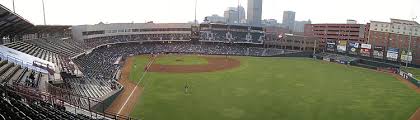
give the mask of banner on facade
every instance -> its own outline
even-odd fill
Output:
[[[340,40],[338,45],[337,46],[337,51],[340,52],[345,53],[347,50],[347,41],[341,40]]]
[[[329,41],[331,42],[327,42],[327,51],[329,51],[334,52],[336,48],[336,43],[333,41]]]
[[[410,52],[407,50],[403,50],[401,53],[401,62],[407,62],[411,63],[412,61],[412,52]]]
[[[357,55],[359,51],[360,43],[352,42],[350,42],[349,45],[349,54]]]
[[[383,59],[384,55],[384,47],[380,46],[375,46],[373,50],[373,56],[374,58]]]
[[[387,58],[388,60],[397,61],[398,60],[399,50],[398,48],[389,48],[387,52]]]
[[[372,55],[370,54],[371,52],[372,47],[371,44],[361,44],[360,54],[363,56],[369,57]]]

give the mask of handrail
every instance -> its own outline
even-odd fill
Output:
[[[123,119],[128,120],[135,119],[128,116],[121,115],[113,113],[105,112],[99,112],[84,108],[77,105],[71,104],[73,102],[68,102],[68,99],[64,98],[62,97],[64,96],[59,96],[48,92],[44,92],[40,91],[24,86],[17,84],[19,85],[14,85],[2,84],[4,85],[0,85],[0,87],[2,87],[6,88],[7,91],[10,92],[27,97],[28,98],[35,99],[40,101],[58,103],[67,103],[75,107],[80,109],[88,111],[92,113],[106,117],[112,119]],[[97,102],[97,104],[101,104],[102,102],[99,100],[92,98],[81,96],[75,95],[72,97],[79,97],[79,101],[81,97],[87,99],[89,103],[93,102]],[[74,93],[67,93],[71,95]],[[11,89],[9,88],[13,88],[13,90]]]

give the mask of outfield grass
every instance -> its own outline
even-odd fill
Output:
[[[301,58],[271,58],[237,57],[242,63],[241,67],[225,71],[206,73],[176,74],[162,73],[148,73],[142,83],[145,89],[135,110],[130,114],[134,117],[149,120],[277,120],[281,119],[286,120],[407,120],[410,116],[420,105],[420,95],[389,75],[362,68],[353,67]],[[184,86],[188,80],[193,93],[187,96],[184,92]],[[142,65],[141,57],[137,63]],[[141,76],[132,76],[138,78]]]
[[[146,65],[149,61],[148,56],[138,56],[134,57],[133,61],[133,65],[129,75],[129,79],[133,81],[136,81],[140,79],[141,73],[145,72],[144,71],[144,69]]]

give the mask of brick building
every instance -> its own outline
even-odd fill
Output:
[[[391,19],[391,22],[372,21],[366,24],[309,24],[305,25],[305,30],[304,34],[307,36],[318,38],[322,41],[320,44],[325,45],[329,42],[333,42],[338,43],[338,41],[346,40],[351,42],[364,43],[371,45],[370,55],[366,55],[380,59],[385,59],[404,62],[409,59],[408,51],[412,51],[412,63],[420,65],[420,24],[414,21],[405,20],[397,19]],[[386,53],[390,51],[395,52],[395,59],[390,59],[392,58]],[[327,46],[319,46],[322,48]],[[408,50],[410,46],[412,50]],[[409,44],[411,41],[411,46]],[[405,55],[406,57],[401,56]]]
[[[365,42],[365,29],[366,25],[362,24],[306,24],[305,26],[304,35],[307,36],[315,37],[320,38],[324,41],[335,41],[337,42],[341,40],[356,41],[361,43]]]
[[[295,50],[306,51],[306,52],[315,50],[314,49],[315,46],[316,50],[317,50],[321,49],[319,47],[320,43],[318,42],[320,42],[319,38],[309,37],[301,35],[288,34],[286,33],[284,34],[282,34],[277,40],[271,41],[265,41],[264,44],[267,47],[272,47],[284,49]]]
[[[408,50],[409,47],[411,47],[411,51],[413,51],[413,63],[419,65],[420,63],[420,26],[418,22],[412,21],[396,19],[391,19],[391,22],[387,22],[373,21],[372,20],[370,24],[367,24],[371,27],[366,31],[368,32],[367,43],[371,44],[375,46],[379,46],[384,47],[385,51],[386,50],[390,48],[396,48],[400,50],[399,53],[401,53],[405,50]],[[410,35],[411,37],[411,46],[409,46],[410,40]],[[399,59],[401,55],[402,54],[399,54]],[[402,60],[398,59],[398,62]]]

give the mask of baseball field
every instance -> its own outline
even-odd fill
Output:
[[[420,106],[420,94],[402,82],[391,75],[367,69],[337,64],[305,58],[269,58],[247,57],[206,56],[188,55],[162,55],[155,58],[148,56],[138,56],[130,58],[124,67],[130,68],[127,78],[133,84],[138,84],[140,89],[136,91],[135,100],[125,105],[132,109],[128,111],[131,117],[149,120],[339,120],[409,120]],[[148,72],[144,71],[149,65]]]

